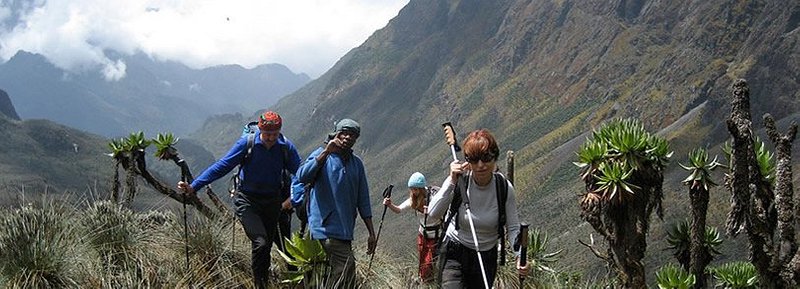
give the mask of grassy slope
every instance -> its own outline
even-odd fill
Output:
[[[89,186],[109,184],[110,171],[113,167],[109,157],[105,155],[106,151],[105,138],[94,135],[43,120],[14,121],[0,116],[0,130],[5,131],[3,139],[0,143],[0,181],[6,192],[16,191],[24,187],[31,191],[41,190],[46,186],[55,191],[69,190],[76,191],[85,191]]]
[[[782,73],[766,72],[779,59],[785,60],[779,68],[797,67],[798,49],[790,46],[799,36],[780,32],[791,31],[791,15],[776,1],[754,4],[739,2],[726,6],[722,1],[653,3],[640,11],[620,12],[615,3],[551,1],[421,3],[413,1],[388,25],[342,59],[323,79],[312,82],[316,89],[287,96],[274,109],[287,112],[298,123],[288,131],[306,154],[318,144],[335,119],[350,117],[362,122],[362,137],[356,148],[366,163],[375,203],[379,202],[378,192],[391,182],[401,188],[410,172],[421,171],[434,183],[443,178],[449,155],[442,140],[440,123],[451,120],[460,134],[482,126],[494,131],[503,149],[517,151],[517,186],[525,218],[558,236],[556,244],[568,249],[567,262],[575,271],[598,272],[602,264],[576,243],[592,231],[579,220],[576,195],[582,187],[572,164],[575,149],[585,138],[584,134],[610,117],[639,117],[649,130],[662,132],[671,142],[676,154],[665,179],[665,222],[654,219],[647,261],[650,267],[671,259],[663,246],[664,225],[684,216],[688,200],[680,183],[684,174],[677,165],[691,148],[704,145],[716,152],[718,144],[726,138],[725,121],[728,87],[734,78],[745,77],[751,81],[754,115],[769,111],[786,119],[799,103],[777,95],[794,94],[799,86],[790,69]],[[413,217],[390,215],[383,230],[401,233],[382,244],[396,252],[413,252]],[[722,225],[728,196],[722,189],[716,191],[710,225]],[[731,242],[726,258],[744,258],[742,243]],[[305,114],[297,116],[297,104],[311,107]],[[379,215],[382,208],[373,205],[374,215]],[[765,88],[768,75],[775,77]]]

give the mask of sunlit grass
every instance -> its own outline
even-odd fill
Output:
[[[0,270],[0,286],[7,288],[36,288],[73,287],[78,285],[81,277],[81,262],[77,260],[82,254],[76,252],[81,249],[73,242],[79,237],[69,222],[72,217],[69,209],[51,201],[40,204],[25,204],[16,209],[3,211],[0,215],[2,219],[0,227],[0,259],[2,263]]]
[[[184,239],[183,217],[167,210],[155,210],[136,212],[108,201],[99,201],[76,207],[54,199],[44,199],[38,203],[21,205],[17,208],[0,209],[0,259],[0,288],[253,288],[250,264],[250,246],[239,224],[232,229],[230,219],[209,220],[199,216],[188,221],[188,238]],[[357,240],[353,242],[356,260],[356,288],[438,288],[435,283],[422,283],[418,277],[417,251],[407,252],[400,258],[392,257],[385,247],[379,248],[371,267],[364,243]],[[591,288],[593,283],[582,281],[579,274],[547,274],[536,276],[531,275],[521,287],[513,261],[510,257],[508,264],[500,267],[494,284],[495,288],[574,288]],[[279,282],[288,276],[285,262],[274,249],[270,272],[271,288],[288,288]],[[187,245],[189,258],[188,267],[186,261]],[[311,288],[300,284],[297,288]]]

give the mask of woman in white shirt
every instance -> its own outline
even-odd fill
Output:
[[[433,281],[433,261],[435,250],[436,242],[441,233],[441,218],[430,218],[426,215],[427,205],[430,196],[435,189],[428,187],[424,175],[418,172],[414,172],[410,177],[408,181],[409,197],[398,206],[393,204],[390,198],[385,198],[383,203],[395,213],[399,213],[407,209],[412,208],[418,220],[419,227],[417,241],[417,246],[419,254],[419,275],[423,283]]]
[[[513,186],[498,173],[496,163],[499,151],[497,142],[488,130],[482,129],[471,132],[465,139],[462,146],[467,162],[453,161],[450,165],[450,174],[444,182],[441,188],[431,199],[428,218],[437,219],[445,215],[454,199],[461,199],[453,203],[457,204],[457,213],[447,225],[443,251],[438,258],[444,258],[442,272],[441,288],[484,288],[484,274],[490,289],[495,278],[498,262],[498,244],[504,249],[506,245],[499,242],[507,230],[508,243],[513,243],[519,233],[519,220]],[[523,276],[527,275],[529,265],[521,267],[518,258],[516,263],[519,274]],[[468,205],[475,228],[475,237],[471,229],[469,217],[465,212]],[[476,252],[480,252],[483,263],[482,269]],[[504,191],[508,195],[501,197],[500,191]],[[519,257],[519,250],[515,247],[515,255]],[[501,198],[505,198],[504,204],[499,204]],[[505,215],[501,211],[500,206],[504,206]],[[501,227],[501,218],[506,220]]]

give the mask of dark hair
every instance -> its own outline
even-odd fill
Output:
[[[464,155],[468,158],[472,158],[474,159],[486,154],[490,154],[494,160],[498,160],[499,152],[498,144],[492,134],[487,129],[481,129],[470,132],[463,142]]]

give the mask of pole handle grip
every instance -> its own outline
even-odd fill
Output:
[[[454,160],[458,160],[457,157],[456,152],[462,151],[461,150],[460,146],[459,146],[456,138],[456,134],[452,125],[450,122],[447,122],[442,124],[445,135],[445,139],[447,143],[451,146],[451,152],[453,156]]]

